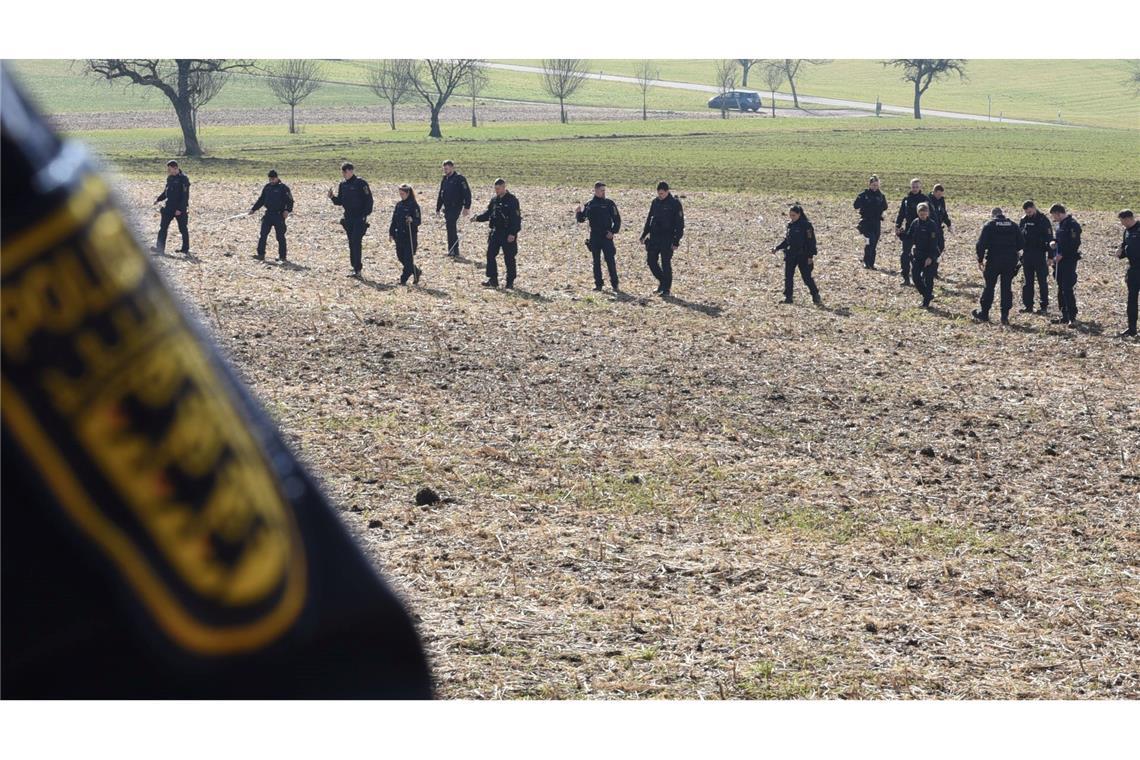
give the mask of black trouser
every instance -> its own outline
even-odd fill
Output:
[[[406,238],[397,238],[395,244],[397,257],[402,266],[402,270],[400,278],[400,283],[405,284],[407,280],[413,277],[415,272],[414,254],[415,256],[414,244]]]
[[[911,270],[913,242],[907,237],[902,238],[902,245],[900,259],[900,271],[903,278],[909,283]]]
[[[257,246],[257,254],[259,258],[264,258],[266,251],[266,246],[268,235],[271,229],[275,231],[278,248],[278,259],[285,261],[287,254],[286,234],[287,228],[284,216],[281,212],[271,212],[267,211],[262,218],[259,238]]]
[[[593,259],[593,274],[596,287],[601,288],[604,284],[601,264],[603,253],[612,289],[618,290],[619,282],[616,264],[616,249],[612,239],[608,239],[604,235],[590,237],[589,246]]]
[[[463,206],[449,207],[444,206],[444,214],[448,246],[448,255],[459,256],[459,240],[457,228],[457,222],[460,216]]]
[[[648,266],[659,283],[660,292],[668,293],[671,289],[672,279],[671,260],[674,252],[671,244],[667,243],[660,245],[656,245],[650,240],[646,245]]]
[[[1002,319],[1006,319],[1013,304],[1012,283],[1017,264],[1015,258],[987,260],[983,273],[985,285],[980,301],[980,310],[983,315],[988,316],[994,297],[995,286],[1000,278],[1000,306]]]
[[[877,253],[877,247],[881,234],[881,224],[865,221],[860,225],[860,230],[864,237],[865,241],[863,261],[866,266],[873,268]]]
[[[348,239],[351,266],[354,271],[358,273],[362,270],[362,242],[369,225],[363,216],[346,216],[340,221],[346,232]]]
[[[924,305],[928,304],[933,295],[934,278],[937,271],[938,257],[930,254],[916,253],[912,258],[911,273],[911,279],[915,287],[923,295]],[[932,261],[929,266],[925,263],[928,258]]]
[[[497,260],[498,251],[502,251],[506,268],[506,282],[508,286],[513,284],[516,274],[517,239],[513,242],[507,242],[507,232],[492,232],[488,238],[487,261],[486,269],[488,280],[494,284],[498,285],[498,273]]]
[[[1140,301],[1140,266],[1132,265],[1126,273],[1127,295],[1127,310],[1128,328],[1133,333],[1137,332],[1138,312],[1138,301]]]
[[[1074,288],[1077,280],[1077,259],[1071,256],[1065,256],[1055,267],[1055,275],[1057,280],[1058,294],[1058,300],[1062,319],[1075,320],[1078,311]]]
[[[793,280],[796,269],[798,268],[804,283],[814,299],[818,297],[819,292],[811,273],[814,267],[814,263],[809,263],[809,258],[805,255],[796,254],[785,256],[785,271],[784,294],[786,299],[793,299]]]
[[[1033,306],[1035,290],[1039,291],[1041,309],[1046,310],[1048,306],[1048,283],[1049,269],[1044,252],[1023,254],[1022,265],[1024,272],[1024,279],[1022,291],[1022,300],[1025,308],[1030,310]]]
[[[163,208],[161,212],[160,223],[156,246],[159,252],[164,252],[169,226],[172,220],[177,220],[177,225],[182,241],[181,252],[189,252],[189,238],[187,222],[187,212],[184,211],[175,217],[174,211]]]

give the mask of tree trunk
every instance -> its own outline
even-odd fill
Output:
[[[563,98],[560,97],[560,120],[562,124],[567,124],[567,118]]]
[[[793,103],[794,107],[798,109],[800,107],[798,101],[798,94],[794,83],[794,79],[790,75],[788,78],[793,97]]]
[[[748,87],[748,78],[749,72],[751,65],[746,65],[742,67],[742,87]]]
[[[643,92],[643,121],[647,121],[647,94]]]
[[[295,121],[295,105],[290,103],[289,134],[296,134]]]
[[[390,121],[391,129],[394,130],[396,129],[396,106],[395,102],[390,102]]]
[[[438,138],[442,138],[439,119],[439,106],[431,108],[431,117],[429,137]]]
[[[917,121],[921,119],[920,102],[921,96],[921,92],[919,83],[916,78],[914,85],[914,98],[913,109],[914,117]]]
[[[184,99],[180,99],[174,102],[175,111],[182,131],[184,146],[184,156],[194,158],[200,158],[203,152],[199,142],[194,122],[194,115],[188,102]]]
[[[771,109],[771,113],[772,119],[776,117],[775,108],[775,104],[776,98],[774,89],[771,93],[771,100],[770,105]]]
[[[472,98],[471,127],[476,128],[477,126],[476,101],[474,94]]]

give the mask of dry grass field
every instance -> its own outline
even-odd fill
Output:
[[[954,227],[932,309],[885,271],[865,271],[849,203],[808,203],[822,246],[815,270],[825,304],[815,308],[798,281],[795,305],[781,305],[782,261],[767,252],[781,237],[784,198],[689,192],[686,240],[675,259],[674,299],[660,300],[636,239],[650,199],[648,192],[612,191],[627,221],[617,240],[624,295],[592,292],[589,257],[570,211],[588,190],[516,186],[524,214],[517,292],[480,290],[484,226],[466,222],[460,261],[446,260],[442,220],[425,216],[419,262],[426,276],[420,288],[397,287],[397,262],[385,235],[395,189],[373,182],[378,206],[365,245],[365,281],[348,280],[346,241],[320,183],[295,183],[289,266],[253,261],[257,220],[219,221],[253,202],[249,184],[200,181],[193,186],[192,257],[154,257],[160,269],[218,342],[342,511],[342,518],[415,613],[444,698],[1140,698],[1140,344],[1112,338],[1124,325],[1124,266],[1111,254],[1120,237],[1114,214],[1076,211],[1087,235],[1078,288],[1082,327],[1050,326],[1044,316],[1014,314],[1013,326],[975,325],[968,316],[981,290],[972,247],[986,209],[953,205]],[[148,208],[160,185],[130,180],[120,186],[144,241],[151,244],[159,217]],[[414,494],[427,485],[445,498],[432,506],[415,506]],[[880,265],[897,266],[897,245],[889,238],[880,245]]]

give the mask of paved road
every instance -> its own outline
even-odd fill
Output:
[[[863,110],[875,110],[875,103],[798,94],[799,102],[832,107]],[[982,115],[937,110],[923,109],[924,116],[983,122],[992,121],[989,117]],[[654,82],[654,86],[711,93],[717,93],[718,89],[713,86],[694,83],[658,80]],[[512,64],[488,63],[488,67],[497,69],[528,73],[542,74],[542,68]],[[636,77],[591,73],[586,76],[595,80],[637,84]],[[1053,123],[1006,118],[1000,122],[1006,124],[1045,126],[1072,126]],[[882,112],[909,115],[913,114],[913,108],[909,106],[898,106],[882,104]],[[777,97],[790,100],[791,94],[777,91]]]

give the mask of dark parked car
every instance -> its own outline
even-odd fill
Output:
[[[757,92],[747,91],[730,91],[722,95],[715,96],[708,101],[708,107],[719,109],[724,108],[758,112],[762,106],[761,98]]]

